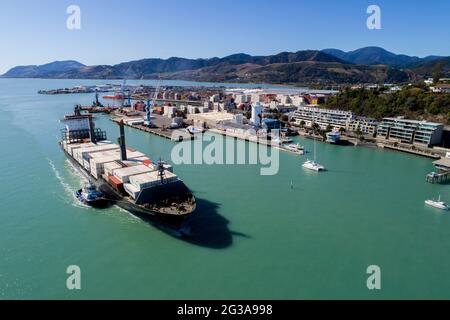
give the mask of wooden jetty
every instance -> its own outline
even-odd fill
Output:
[[[443,171],[445,172],[435,173],[434,172],[427,175],[426,180],[428,182],[434,184],[441,184],[446,183],[450,181],[450,171]]]

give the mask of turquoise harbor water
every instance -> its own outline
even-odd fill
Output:
[[[306,172],[301,168],[302,158],[282,153],[280,173],[275,176],[259,176],[259,166],[176,166],[175,171],[195,193],[199,203],[197,215],[192,223],[193,235],[189,242],[175,238],[117,208],[100,211],[82,207],[74,201],[73,193],[83,182],[67,163],[57,144],[60,127],[58,120],[71,111],[75,103],[90,103],[93,95],[40,96],[38,90],[84,84],[89,81],[0,80],[0,183],[0,298],[25,299],[139,298],[152,299],[248,299],[360,298],[364,299],[393,298],[450,298],[450,215],[425,207],[423,201],[441,194],[444,200],[450,201],[450,186],[429,185],[425,181],[425,175],[434,169],[429,159],[389,151],[318,144],[318,159],[330,170],[322,174]],[[128,145],[153,156],[169,160],[173,142],[127,128]],[[82,290],[75,292],[66,290],[66,267],[77,264],[82,269]],[[382,291],[369,291],[366,286],[366,268],[370,265],[380,265],[382,272]],[[98,125],[108,131],[108,137],[113,140],[118,136],[117,127],[104,116],[98,116]],[[301,140],[311,151],[312,141]]]

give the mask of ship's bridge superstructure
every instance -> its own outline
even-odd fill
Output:
[[[62,141],[66,141],[68,143],[80,143],[85,141],[88,139],[92,142],[104,141],[107,140],[106,132],[95,128],[92,115],[83,115],[78,114],[74,115],[67,116],[61,121],[65,126],[65,128],[61,130]]]

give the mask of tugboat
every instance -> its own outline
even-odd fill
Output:
[[[77,191],[75,195],[80,202],[86,205],[96,208],[103,208],[107,206],[109,202],[103,193],[98,191],[95,186],[91,183],[88,183],[84,188]]]

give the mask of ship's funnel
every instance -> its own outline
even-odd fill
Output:
[[[89,125],[89,134],[91,142],[95,144],[97,143],[95,135],[94,127],[94,123],[91,115],[88,119]]]
[[[122,119],[119,123],[120,131],[120,135],[119,142],[121,153],[121,161],[126,161],[127,159],[126,143],[125,138],[125,132],[124,123]]]

